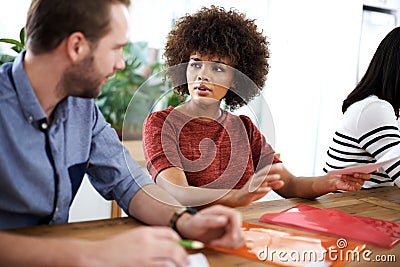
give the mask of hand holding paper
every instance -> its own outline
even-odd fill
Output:
[[[400,159],[400,155],[395,155],[392,153],[388,153],[390,154],[386,155],[374,163],[365,164],[359,165],[351,165],[342,169],[332,170],[328,172],[328,174],[339,175],[346,174],[351,175],[355,173],[369,173],[373,172],[387,164],[396,161]]]

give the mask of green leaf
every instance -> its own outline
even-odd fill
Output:
[[[15,57],[14,56],[6,55],[0,55],[0,65],[2,65],[4,63],[10,62],[14,61]]]
[[[20,31],[19,38],[20,36],[20,42],[24,48],[25,46],[25,27],[22,27]]]
[[[13,46],[12,48],[11,46],[11,49],[18,53],[22,52],[23,50],[23,48],[17,46]]]
[[[23,48],[24,48],[24,45],[20,42],[14,39],[5,38],[1,38],[0,41],[0,42],[12,44],[18,47]]]

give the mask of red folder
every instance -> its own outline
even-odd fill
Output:
[[[289,226],[293,226],[309,230],[320,233],[334,235],[342,238],[346,238],[368,243],[387,248],[391,248],[400,241],[400,224],[393,222],[354,215],[349,214],[333,208],[323,209],[313,207],[305,205],[299,205],[278,213],[273,213],[265,214],[258,220],[261,222]]]

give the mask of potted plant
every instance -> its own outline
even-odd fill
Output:
[[[145,118],[148,114],[149,110],[166,89],[166,83],[162,76],[162,63],[158,61],[151,63],[147,63],[147,51],[148,53],[147,43],[141,42],[134,43],[130,42],[123,49],[126,68],[115,73],[102,88],[101,93],[95,100],[105,118],[117,132],[122,141],[122,129],[123,131],[124,139],[141,139],[142,125]],[[131,112],[127,112],[129,105]],[[138,91],[139,87],[143,90]],[[145,89],[140,87],[145,86]]]

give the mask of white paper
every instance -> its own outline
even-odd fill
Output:
[[[383,156],[380,160],[376,161],[378,162],[373,163],[358,165],[353,165],[346,167],[342,169],[332,170],[327,173],[329,174],[333,174],[340,175],[344,174],[365,173],[370,173],[377,170],[383,166],[392,162],[396,161],[400,159],[400,156],[395,156],[392,154]]]
[[[197,254],[190,254],[189,256],[190,264],[186,267],[210,267],[207,259],[204,254],[200,253],[195,253]]]

